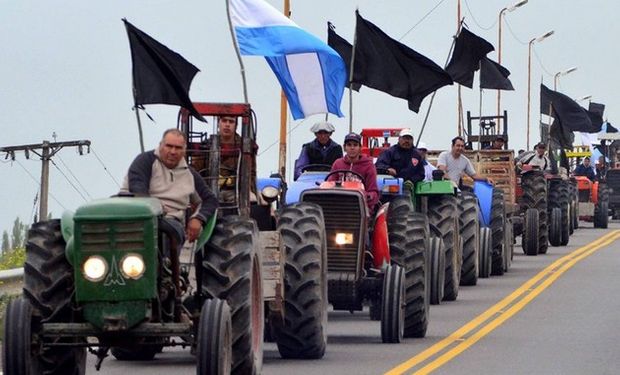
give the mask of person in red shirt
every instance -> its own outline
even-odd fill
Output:
[[[361,154],[361,135],[354,133],[349,133],[344,140],[344,147],[345,155],[334,162],[330,171],[343,170],[349,170],[357,173],[362,176],[366,197],[366,201],[370,214],[372,214],[379,200],[379,193],[377,185],[377,176],[375,167],[372,158]],[[359,179],[356,175],[343,173],[330,176],[329,181],[336,181],[344,178],[347,181],[354,181]]]

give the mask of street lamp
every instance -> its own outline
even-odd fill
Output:
[[[593,95],[585,95],[587,96],[583,96],[574,100],[577,102],[587,100],[591,100],[592,96]]]
[[[573,67],[566,70],[562,71],[559,72],[554,75],[554,91],[557,91],[557,85],[558,79],[560,76],[564,76],[577,70],[577,67]]]
[[[528,44],[528,78],[527,101],[527,138],[526,146],[528,151],[530,149],[529,145],[530,145],[529,141],[530,137],[530,108],[531,102],[530,98],[531,86],[531,52],[533,43],[538,43],[542,41],[555,33],[552,30],[536,38],[531,39]]]
[[[524,5],[529,1],[527,0],[523,0],[508,7],[504,7],[499,13],[498,20],[498,62],[501,66],[502,56],[501,52],[502,48],[502,18],[505,12],[511,12]],[[497,113],[498,117],[500,116],[501,98],[501,90],[497,90]]]

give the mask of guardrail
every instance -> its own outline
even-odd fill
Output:
[[[21,280],[23,277],[24,272],[24,268],[15,268],[17,269],[12,269],[8,270],[0,271],[0,281],[12,281]]]

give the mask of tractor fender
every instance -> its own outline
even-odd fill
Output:
[[[73,266],[73,261],[74,239],[74,211],[68,211],[64,211],[61,217],[61,232],[62,236],[66,243],[65,250],[65,255],[69,263]]]
[[[596,205],[598,203],[599,197],[599,182],[597,181],[593,183],[591,190],[591,198],[592,202]]]
[[[372,242],[372,250],[374,259],[373,262],[374,267],[378,269],[382,269],[390,264],[390,256],[387,221],[387,208],[389,204],[383,204],[376,214]]]

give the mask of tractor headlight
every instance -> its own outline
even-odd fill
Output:
[[[266,186],[261,190],[261,194],[264,199],[268,202],[273,202],[277,197],[279,193],[279,189],[275,187],[271,186]]]
[[[339,245],[348,245],[353,244],[353,233],[336,233],[335,240],[336,244]]]
[[[124,256],[120,263],[121,267],[121,271],[124,277],[132,279],[137,279],[141,277],[144,273],[145,269],[145,265],[142,256],[138,254],[128,254]]]
[[[103,257],[99,256],[92,256],[87,258],[83,265],[83,273],[86,279],[93,282],[97,282],[102,280],[107,273],[108,269],[108,265],[106,261]]]

